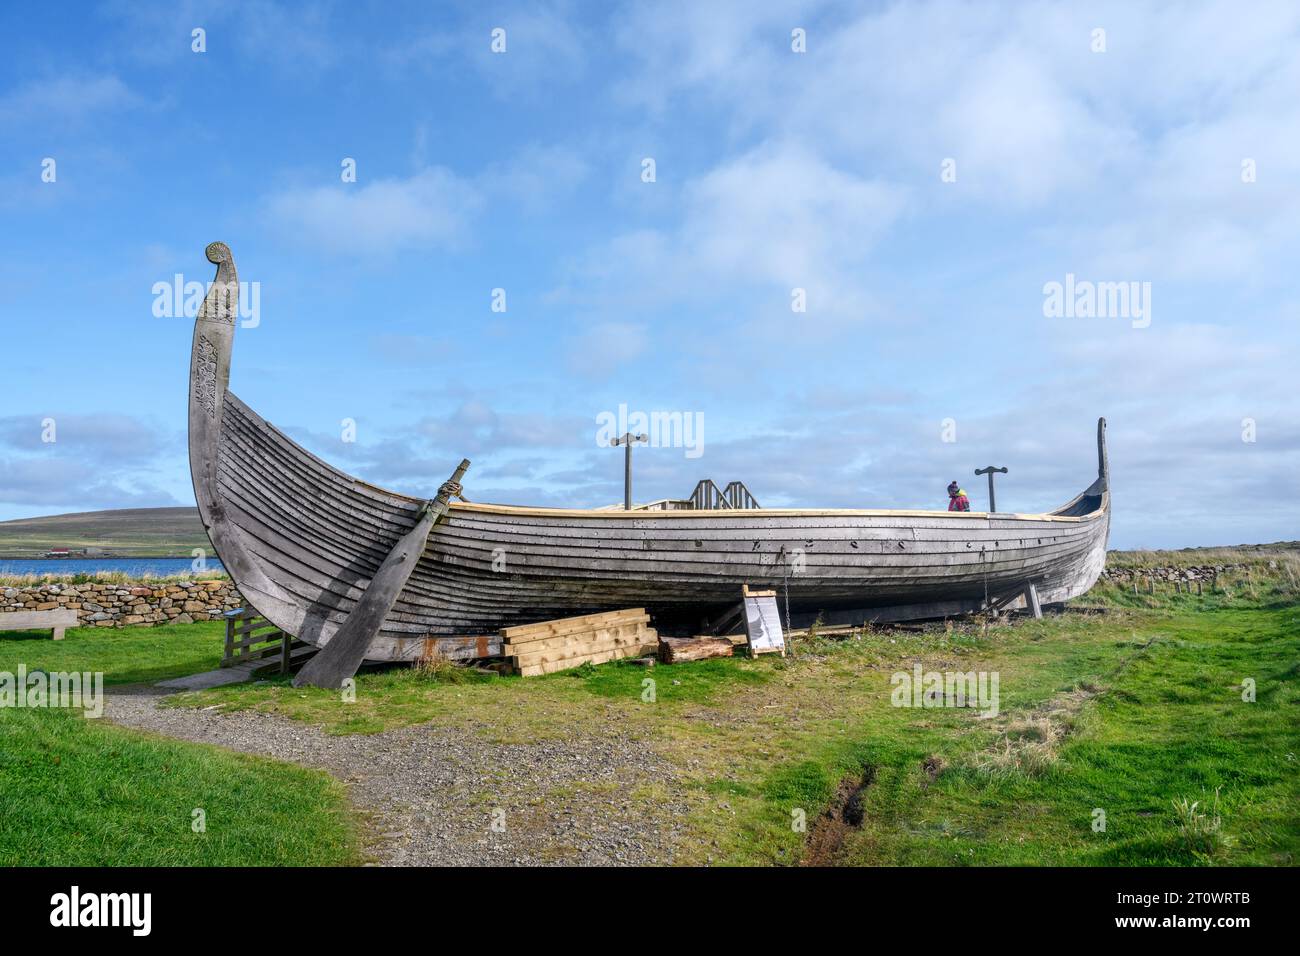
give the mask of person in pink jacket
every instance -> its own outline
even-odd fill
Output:
[[[957,482],[953,480],[948,487],[949,501],[948,511],[960,511],[967,512],[971,510],[969,500],[964,490],[960,488]]]

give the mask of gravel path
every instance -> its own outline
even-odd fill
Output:
[[[369,857],[381,865],[635,865],[670,863],[684,834],[685,803],[672,799],[660,802],[630,796],[639,785],[656,785],[656,792],[673,792],[675,771],[642,741],[633,740],[614,726],[593,728],[560,740],[525,744],[496,744],[471,729],[414,726],[374,735],[330,736],[311,725],[268,714],[156,707],[162,692],[150,687],[118,688],[106,695],[106,716],[115,723],[181,739],[212,744],[325,770],[346,784],[353,804],[371,817]]]

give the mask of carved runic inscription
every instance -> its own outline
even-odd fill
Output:
[[[217,349],[206,336],[200,336],[197,346],[196,365],[194,377],[194,398],[206,411],[210,419],[215,419],[217,394],[216,370],[217,362]]]

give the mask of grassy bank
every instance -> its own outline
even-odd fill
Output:
[[[796,827],[801,813],[821,844],[819,862],[846,864],[1293,864],[1300,856],[1300,721],[1296,721],[1300,664],[1300,606],[1286,568],[1266,566],[1225,577],[1219,594],[1134,596],[1117,587],[1099,588],[1086,600],[1105,611],[994,625],[870,631],[835,639],[817,636],[797,642],[792,658],[732,659],[647,669],[619,663],[538,678],[499,678],[445,668],[428,675],[408,670],[360,675],[356,702],[277,681],[188,695],[175,704],[251,708],[319,724],[334,733],[369,733],[421,721],[467,728],[503,741],[531,741],[608,727],[633,733],[679,768],[673,785],[687,795],[693,841],[684,851],[689,862],[796,863],[809,855],[810,836]],[[997,672],[1000,683],[999,711],[990,718],[972,709],[893,707],[891,677],[919,663],[925,671]],[[863,782],[861,826],[831,826],[819,819],[848,785]],[[1254,680],[1255,701],[1242,700],[1245,679]],[[638,799],[659,800],[658,786],[646,788]]]
[[[117,557],[189,557],[196,547],[211,555],[211,546],[198,515],[197,507],[123,509],[49,516],[0,522],[0,556],[12,558],[38,558],[53,548],[90,549],[94,552],[110,552]]]
[[[1300,542],[1286,541],[1266,544],[1208,548],[1192,548],[1173,550],[1154,550],[1146,549],[1109,551],[1107,555],[1107,567],[1113,569],[1167,567],[1175,568],[1221,564],[1244,564],[1267,569],[1270,562],[1282,560],[1296,561],[1300,556]]]
[[[0,709],[0,865],[333,865],[357,860],[357,839],[341,786],[325,774],[291,765],[129,731],[64,710],[24,710]],[[16,672],[19,666],[50,671],[102,671],[109,686],[151,681],[216,667],[221,655],[223,625],[214,623],[149,628],[68,630],[66,640],[53,643],[47,633],[0,633],[0,671]],[[205,832],[193,829],[196,809],[205,813]]]
[[[220,620],[190,624],[167,624],[150,627],[94,628],[69,628],[63,641],[52,641],[50,631],[0,632],[0,671],[15,672],[19,664],[51,671],[81,671],[102,672],[109,685],[151,682],[212,669],[219,666],[223,651],[225,625]]]

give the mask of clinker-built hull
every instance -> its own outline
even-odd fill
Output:
[[[354,478],[311,455],[227,390],[239,284],[228,248],[215,242],[207,251],[219,271],[195,324],[190,393],[190,458],[198,506],[214,547],[247,601],[277,626],[317,646],[326,644],[360,606],[375,619],[364,657],[381,661],[424,657],[436,646],[455,657],[492,653],[492,635],[503,626],[628,607],[643,607],[666,620],[692,621],[738,601],[742,585],[775,588],[788,598],[790,610],[867,620],[876,608],[890,620],[971,611],[991,601],[1012,601],[1032,583],[1043,603],[1059,602],[1089,590],[1104,566],[1110,508],[1103,420],[1098,423],[1099,474],[1086,491],[1051,514],[795,509],[626,511],[549,509],[453,502],[443,494],[436,514],[429,516],[429,502],[389,492]],[[432,520],[427,536],[384,602],[376,605],[373,585],[383,566]]]

